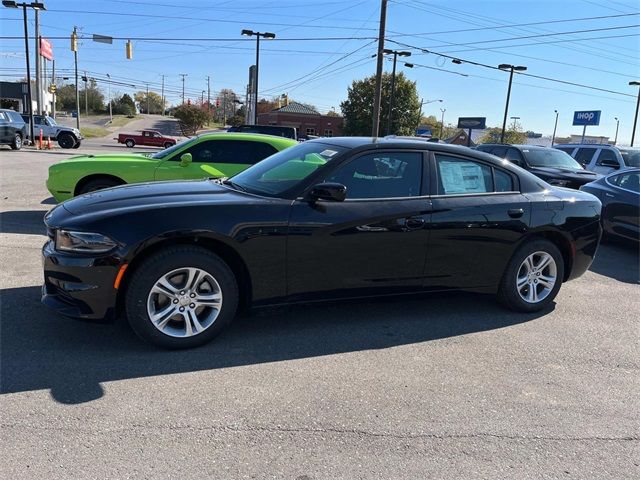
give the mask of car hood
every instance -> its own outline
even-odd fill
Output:
[[[585,183],[593,181],[603,176],[583,169],[576,169],[556,167],[530,167],[528,171],[542,177],[567,179],[568,180],[578,180]]]
[[[57,163],[64,163],[82,161],[91,161],[100,162],[107,161],[111,162],[116,161],[123,161],[125,162],[147,160],[145,161],[159,161],[144,154],[91,154],[89,155],[81,155],[62,160]]]
[[[195,180],[191,181],[178,181],[156,182],[125,185],[101,190],[76,197],[66,201],[61,204],[66,211],[74,215],[108,215],[123,211],[167,208],[175,206],[196,206],[203,203],[226,203],[242,201],[259,201],[260,197],[243,193],[211,180]]]

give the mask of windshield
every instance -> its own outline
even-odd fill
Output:
[[[268,196],[277,196],[288,190],[307,178],[315,172],[322,168],[340,153],[345,152],[345,148],[318,142],[307,142],[284,150],[269,157],[233,177],[232,182],[247,191]]]
[[[528,149],[524,148],[522,151],[525,157],[527,164],[532,167],[549,167],[573,169],[577,170],[581,170],[584,168],[568,154],[558,149]]]
[[[48,116],[46,117],[50,125],[54,126],[57,125],[56,121],[52,117]]]
[[[172,154],[176,151],[181,149],[186,146],[196,141],[197,137],[193,137],[195,138],[188,139],[178,143],[170,147],[159,152],[154,153],[148,156],[151,158],[157,159],[161,159],[166,157]]]
[[[622,156],[624,162],[626,166],[631,167],[640,167],[640,150],[636,149],[619,149]]]

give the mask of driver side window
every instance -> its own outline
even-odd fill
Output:
[[[172,160],[176,161],[180,161],[181,156],[186,153],[190,153],[192,156],[192,162],[209,163],[215,163],[215,157],[216,155],[215,148],[216,141],[204,141],[192,146],[181,153],[175,156]]]
[[[417,196],[421,194],[423,159],[422,153],[417,152],[383,152],[372,154],[367,154],[350,161],[331,176],[326,181],[339,183],[347,187],[347,199],[397,198]]]

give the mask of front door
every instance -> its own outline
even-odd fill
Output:
[[[432,198],[433,205],[430,240],[425,273],[425,286],[434,289],[487,287],[497,285],[523,233],[528,227],[530,215],[530,205],[528,199],[519,192],[517,178],[507,171],[476,159],[456,155],[436,153],[433,162],[432,190],[437,193]]]
[[[417,151],[390,151],[364,154],[341,164],[336,171],[327,174],[325,181],[341,183],[347,187],[347,198],[343,202],[297,199],[292,206],[287,247],[287,275],[288,295],[295,296],[308,294],[322,298],[332,294],[332,290],[342,290],[341,294],[351,296],[375,292],[385,294],[421,287],[427,245],[431,203],[426,195],[425,155]]]

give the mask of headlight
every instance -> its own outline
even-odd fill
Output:
[[[566,180],[552,179],[547,182],[550,184],[556,186],[562,187],[566,187],[569,183],[570,182]]]
[[[88,232],[81,232],[58,229],[55,235],[55,249],[59,251],[81,253],[105,253],[117,246],[116,242],[108,237],[101,234]]]

